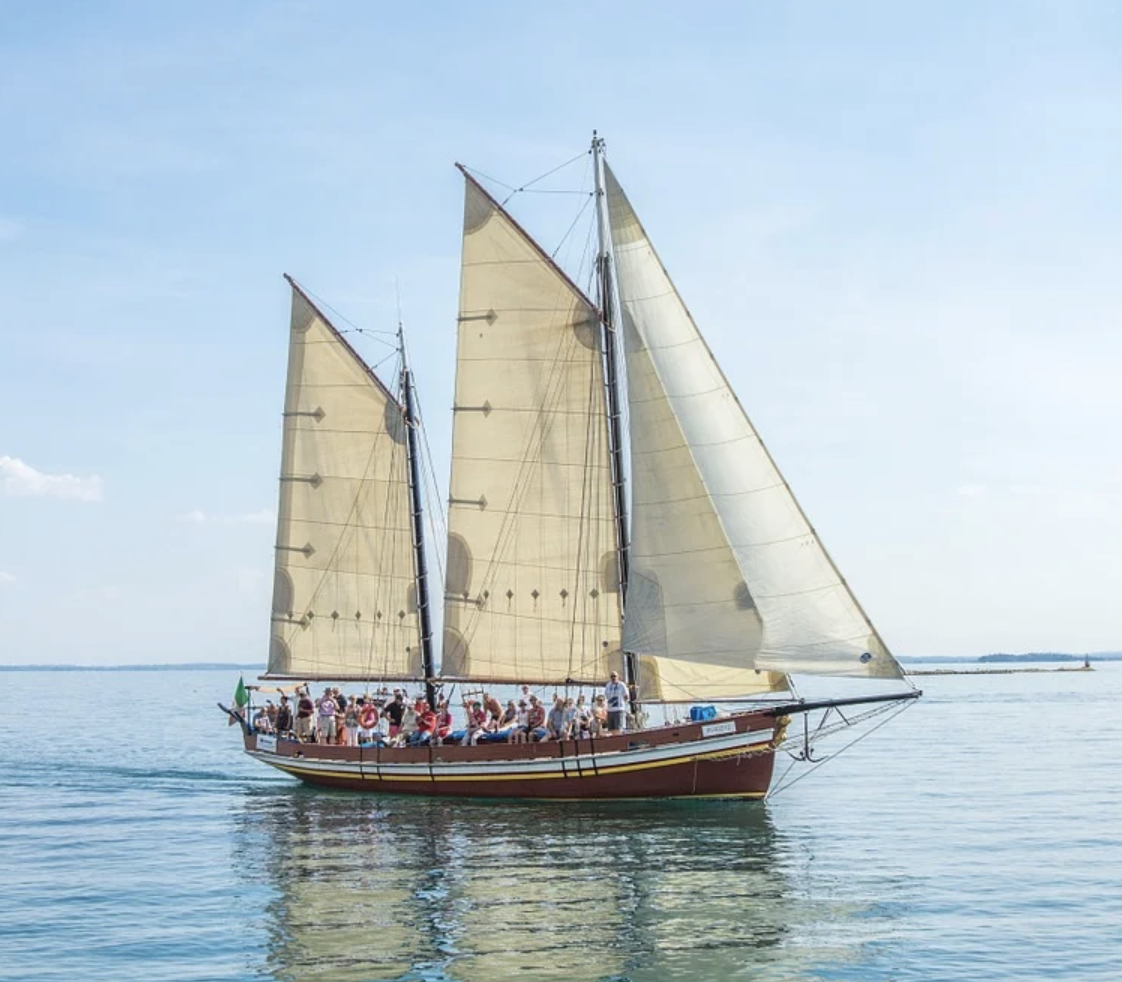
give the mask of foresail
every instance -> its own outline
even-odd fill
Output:
[[[403,409],[343,338],[298,288],[293,285],[289,364],[285,399],[269,675],[317,678],[408,678],[422,675],[415,594]]]
[[[782,685],[782,673],[895,678],[903,675],[829,559],[738,402],[665,271],[614,175],[605,167],[606,184],[629,389],[632,497],[631,562],[624,646],[678,675],[683,689],[691,684],[688,665],[707,666],[730,682],[738,671],[744,680],[769,687]]]
[[[603,680],[610,664],[619,665],[620,614],[598,314],[587,299],[489,195],[467,176],[454,417],[442,675],[520,681]]]

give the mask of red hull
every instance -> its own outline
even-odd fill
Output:
[[[778,735],[776,720],[768,713],[745,713],[717,721],[671,726],[619,736],[577,741],[382,749],[303,744],[282,740],[274,742],[246,735],[246,750],[258,759],[312,784],[345,789],[410,795],[539,799],[601,799],[703,797],[764,797],[770,784]]]

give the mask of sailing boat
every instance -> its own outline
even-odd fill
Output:
[[[590,299],[464,167],[465,203],[441,661],[437,669],[426,566],[415,395],[403,339],[396,392],[381,381],[304,291],[293,283],[268,680],[380,682],[423,681],[432,706],[439,688],[525,684],[569,691],[603,684],[612,670],[623,673],[639,721],[661,706],[667,721],[615,734],[557,741],[404,747],[348,747],[280,739],[243,727],[249,755],[313,784],[397,793],[512,798],[763,797],[792,716],[859,706],[868,714],[918,696],[832,562],[738,401],[672,283],[594,135],[592,149],[598,232],[597,303]],[[891,690],[815,701],[796,697],[792,674],[896,682]],[[685,723],[670,714],[702,703]]]

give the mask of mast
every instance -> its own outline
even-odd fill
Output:
[[[399,322],[398,338],[401,355],[401,383],[405,414],[409,486],[411,510],[417,607],[419,621],[423,671],[425,676],[426,698],[431,709],[436,710],[435,671],[429,601],[422,500],[417,439],[418,422],[415,407],[412,374],[408,364],[403,329]]]
[[[621,611],[626,617],[626,597],[629,574],[629,541],[621,427],[621,399],[618,363],[618,340],[614,312],[610,226],[603,177],[604,140],[594,130],[591,149],[593,156],[599,250],[597,258],[599,297],[605,367],[610,458],[616,523],[616,542]],[[637,709],[638,674],[635,654],[624,651],[625,678],[632,698],[633,709]]]

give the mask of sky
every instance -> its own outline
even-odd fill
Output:
[[[289,303],[285,271],[363,330],[392,330],[405,321],[434,459],[448,459],[463,185],[454,160],[516,188],[586,150],[594,127],[606,136],[609,159],[711,348],[831,554],[892,651],[911,658],[1007,651],[1122,649],[1122,398],[1122,112],[1122,11],[1112,2],[595,3],[127,2],[0,4],[0,663],[265,662]],[[518,195],[509,207],[552,250],[575,213],[580,195]],[[587,175],[578,162],[541,186],[578,191]],[[372,362],[388,351],[365,335],[355,342]]]

